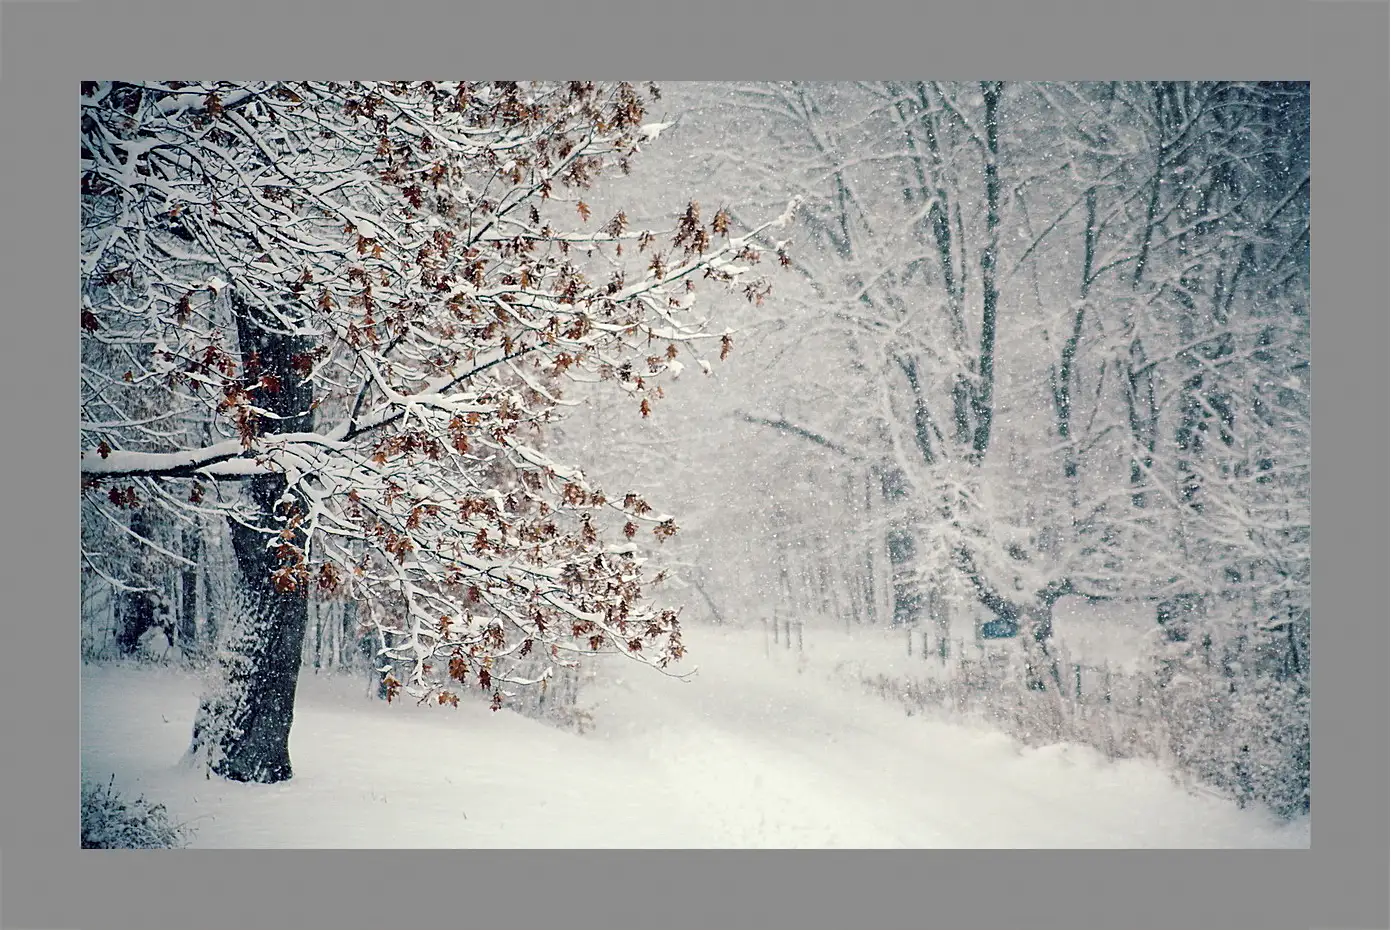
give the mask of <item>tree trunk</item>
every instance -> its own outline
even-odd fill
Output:
[[[890,623],[893,627],[904,626],[916,621],[920,610],[921,594],[916,577],[916,543],[911,529],[891,523],[886,535],[886,545],[891,571],[892,612]],[[907,478],[896,466],[886,466],[878,470],[883,498],[889,503],[891,513],[908,494]]]
[[[122,656],[131,656],[138,650],[141,637],[157,623],[157,606],[154,598],[149,590],[136,590],[124,595],[122,607],[118,614],[120,621],[117,631],[116,644]],[[131,531],[143,539],[151,535],[145,508],[135,508],[131,522]],[[147,563],[143,544],[137,544],[135,558],[138,565]],[[142,585],[148,586],[152,583],[150,571],[142,571],[137,573]]]
[[[1061,697],[1064,691],[1059,664],[1048,645],[1052,630],[1053,600],[1041,595],[1036,602],[1023,610],[1023,624],[1022,637],[1026,658],[1026,685],[1033,690],[1047,690],[1050,681]]]
[[[235,647],[239,660],[224,683],[237,700],[219,736],[219,750],[211,759],[210,770],[230,780],[272,783],[289,779],[292,774],[288,744],[303,644],[308,618],[308,598],[304,586],[289,591],[279,590],[271,577],[278,561],[272,550],[266,548],[266,536],[253,529],[234,524],[232,538],[243,585],[244,633]],[[273,504],[285,490],[283,478],[258,478],[253,494],[261,501]]]
[[[1136,448],[1132,450],[1131,467],[1132,503],[1137,510],[1146,508],[1146,489],[1156,450],[1159,413],[1153,366],[1147,362],[1141,338],[1135,337],[1130,344],[1126,387],[1127,415],[1133,443]]]
[[[983,84],[985,104],[986,151],[984,169],[986,193],[986,239],[981,257],[982,289],[982,320],[978,382],[974,397],[975,429],[972,444],[972,460],[978,464],[984,458],[990,442],[993,417],[994,364],[998,302],[996,271],[999,242],[999,203],[1000,187],[998,173],[998,109],[1002,88],[1001,82],[987,82]]]
[[[307,575],[296,573],[306,541],[303,531],[293,525],[292,516],[306,509],[281,475],[264,475],[248,481],[248,497],[256,504],[257,526],[229,520],[233,549],[240,576],[238,635],[229,638],[221,660],[222,688],[204,701],[194,726],[193,752],[205,756],[210,771],[231,780],[271,783],[287,780],[292,774],[288,746],[297,682],[308,621],[309,600]],[[233,294],[241,354],[250,380],[261,378],[255,404],[272,415],[257,424],[262,433],[306,432],[312,428],[312,389],[294,374],[293,359],[313,346],[307,339],[276,330]],[[269,545],[279,537],[294,548],[282,551]]]
[[[1080,290],[1081,300],[1074,311],[1072,330],[1063,347],[1059,367],[1053,371],[1053,390],[1057,432],[1064,445],[1064,477],[1070,479],[1078,476],[1077,446],[1071,426],[1074,365],[1081,340],[1086,310],[1086,303],[1093,274],[1097,234],[1096,199],[1096,187],[1089,187],[1085,193],[1086,219],[1082,280]]]
[[[196,526],[184,529],[183,555],[194,565],[184,567],[181,572],[181,599],[177,633],[179,649],[186,659],[198,652],[197,629],[197,614],[198,602],[197,595],[201,545],[201,536],[200,527]]]

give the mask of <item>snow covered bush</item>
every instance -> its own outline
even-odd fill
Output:
[[[105,784],[83,781],[81,801],[81,844],[83,849],[145,849],[186,847],[193,837],[191,828],[172,819],[163,805],[149,802],[143,795],[131,800],[115,789],[114,777]]]
[[[1030,688],[1021,670],[1022,650],[1010,648],[983,661],[959,654],[953,663],[915,673],[891,675],[858,664],[838,663],[836,672],[884,699],[901,704],[908,713],[970,719],[990,725],[1033,747],[1069,742],[1093,747],[1109,759],[1148,758],[1169,766],[1180,781],[1213,789],[1241,804],[1262,804],[1280,817],[1293,818],[1309,812],[1310,723],[1307,673],[1263,671],[1242,664],[1253,652],[1240,637],[1217,647],[1205,642],[1164,642],[1162,637],[1148,637],[1152,661],[1133,671],[1118,667],[1089,668],[1085,689],[1079,676],[1064,675],[1064,688],[1047,676],[1044,689]],[[1055,642],[1055,653],[1067,656],[1061,642]]]
[[[1266,678],[1258,680],[1238,698],[1234,712],[1240,744],[1239,789],[1242,797],[1262,801],[1282,815],[1293,816],[1310,810],[1310,705],[1308,688],[1301,682],[1279,681]]]

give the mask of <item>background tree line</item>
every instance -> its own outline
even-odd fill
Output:
[[[1167,702],[1161,712],[1179,762],[1245,797],[1260,795],[1286,811],[1307,808],[1309,660],[1309,87],[1277,82],[944,83],[940,82],[791,83],[691,84],[668,88],[679,144],[647,168],[741,214],[801,197],[789,275],[766,304],[738,317],[740,362],[720,372],[719,415],[697,417],[675,404],[638,439],[616,428],[602,440],[619,475],[635,454],[662,456],[678,476],[669,499],[695,513],[680,549],[689,575],[733,604],[758,603],[851,624],[936,627],[945,648],[952,617],[970,616],[991,635],[1019,634],[1026,684],[1041,693],[1066,691],[1052,636],[1053,605],[1070,596],[1152,617],[1148,676]],[[687,467],[700,469],[701,486],[688,489]]]

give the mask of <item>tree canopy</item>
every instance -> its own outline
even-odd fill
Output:
[[[730,350],[731,335],[710,330],[694,293],[704,279],[760,301],[768,286],[751,272],[759,253],[722,210],[706,215],[693,201],[667,232],[631,228],[625,213],[592,217],[585,193],[605,172],[620,171],[666,127],[644,120],[655,86],[506,82],[254,83],[90,82],[82,87],[82,443],[84,525],[129,537],[135,511],[173,522],[225,517],[246,587],[247,624],[226,663],[233,697],[206,702],[224,750],[244,741],[267,697],[256,693],[262,671],[282,659],[274,728],[288,730],[294,680],[284,663],[304,634],[293,618],[310,589],[376,604],[387,689],[454,703],[460,687],[482,687],[500,704],[508,688],[538,681],[516,673],[516,660],[537,652],[564,663],[578,653],[616,650],[658,667],[682,656],[678,614],[650,599],[640,538],[662,540],[677,524],[629,488],[611,495],[547,452],[546,436],[575,381],[605,381],[646,417],[662,396],[661,380]],[[267,767],[259,750],[236,766],[214,752],[213,769],[256,781],[289,777],[288,758]],[[123,567],[96,544],[83,547],[87,567],[119,584]]]

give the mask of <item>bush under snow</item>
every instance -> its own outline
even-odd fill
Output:
[[[85,781],[82,790],[81,825],[81,840],[83,849],[113,849],[184,848],[192,838],[192,830],[186,825],[173,820],[163,805],[149,802],[142,796],[130,801],[114,788],[114,777],[105,785]]]

